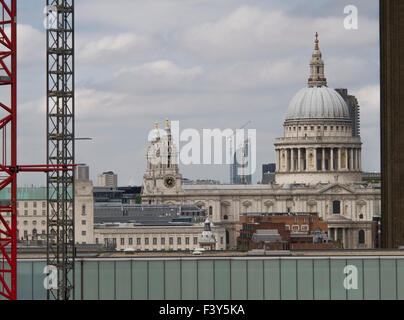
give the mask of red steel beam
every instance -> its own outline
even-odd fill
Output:
[[[17,170],[9,170],[17,166],[17,54],[17,7],[16,0],[0,0],[0,86],[4,86],[9,92],[0,103],[2,110],[2,116],[0,120],[0,128],[2,135],[2,144],[0,160],[2,161],[0,168],[0,191],[6,187],[11,188],[10,205],[1,207],[0,215],[0,295],[8,299],[17,300],[17,212],[16,208],[17,196]],[[11,216],[11,220],[9,223],[3,216]],[[11,152],[7,156],[7,150]]]
[[[0,0],[0,85],[10,89],[9,93],[0,104],[1,115],[0,120],[0,132],[2,144],[0,159],[0,191],[6,188],[11,188],[9,204],[0,206],[0,295],[8,299],[13,300],[17,300],[17,174],[20,172],[37,172],[68,171],[73,170],[76,165],[17,165],[17,5],[16,0]],[[11,215],[11,223],[3,217]],[[7,156],[7,151],[11,152]]]

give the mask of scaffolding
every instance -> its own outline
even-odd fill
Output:
[[[47,27],[47,166],[73,166],[75,161],[74,116],[75,107],[74,102],[74,0],[47,0],[48,13],[56,19]],[[74,214],[75,210],[74,203],[74,171],[70,170],[63,171],[49,171],[47,175],[47,198],[48,202],[47,217],[47,265],[56,267],[58,271],[58,286],[48,289],[47,299],[65,300],[74,299],[74,274],[75,252]]]

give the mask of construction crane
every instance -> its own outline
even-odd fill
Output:
[[[236,150],[233,151],[233,141],[235,134],[235,132],[232,136],[228,137],[228,139],[230,142],[229,155],[231,160],[230,169],[230,184],[234,183],[233,182],[234,171],[234,166],[232,163],[234,160],[234,153],[236,152],[237,148],[237,146],[235,146]],[[244,129],[245,128],[253,122],[250,120],[245,123],[245,124],[241,126],[238,130]]]
[[[47,0],[47,5],[55,9],[57,21],[55,27],[47,29],[47,98],[47,165],[18,165],[17,158],[17,0],[0,0],[0,85],[9,92],[0,98],[0,138],[1,149],[0,162],[0,191],[9,188],[9,199],[0,203],[0,295],[7,299],[17,300],[17,173],[22,172],[47,172],[48,199],[47,230],[47,265],[56,267],[59,277],[56,288],[48,290],[48,299],[74,299],[73,285],[74,281],[74,176],[75,159],[74,146],[75,137],[74,132],[74,0]]]

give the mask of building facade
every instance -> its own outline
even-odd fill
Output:
[[[17,190],[17,234],[18,240],[23,242],[40,241],[46,241],[47,223],[47,193],[45,187],[24,187]],[[75,206],[75,241],[79,244],[89,244],[94,243],[93,232],[93,189],[92,182],[88,177],[88,167],[87,170],[82,170],[76,171]],[[10,199],[9,189],[3,189],[0,193],[0,201],[9,201],[5,199]],[[10,221],[12,216],[6,216],[6,220]]]
[[[138,251],[192,251],[199,248],[200,237],[204,229],[204,223],[194,224],[187,224],[159,225],[154,226],[150,225],[138,225],[131,223],[122,223],[118,224],[95,224],[94,234],[96,243],[108,245],[113,245],[118,250],[132,249]],[[226,250],[225,235],[225,231],[223,227],[212,226],[212,232],[216,240],[215,250]]]
[[[112,188],[116,189],[118,185],[118,179],[117,174],[111,171],[108,171],[98,175],[98,186],[101,187],[105,187]]]
[[[276,165],[275,183],[251,185],[182,185],[182,177],[178,168],[178,155],[171,139],[170,129],[167,123],[164,136],[157,130],[147,152],[147,168],[143,178],[142,203],[157,204],[194,204],[205,209],[210,220],[226,229],[226,243],[231,248],[237,248],[236,239],[238,235],[240,216],[248,212],[270,213],[275,212],[316,212],[322,220],[327,222],[331,240],[341,242],[345,248],[372,248],[372,222],[374,217],[380,217],[380,186],[362,182],[362,162],[361,153],[362,143],[359,135],[353,136],[354,131],[359,134],[359,118],[352,117],[346,102],[338,92],[328,87],[324,72],[324,64],[316,36],[315,47],[310,65],[310,75],[307,87],[299,91],[290,103],[284,124],[284,137],[275,140]]]

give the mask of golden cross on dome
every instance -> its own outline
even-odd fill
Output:
[[[318,42],[319,43],[318,37],[318,33],[316,31],[315,38],[316,36],[315,45],[315,49],[318,50],[319,50]]]

